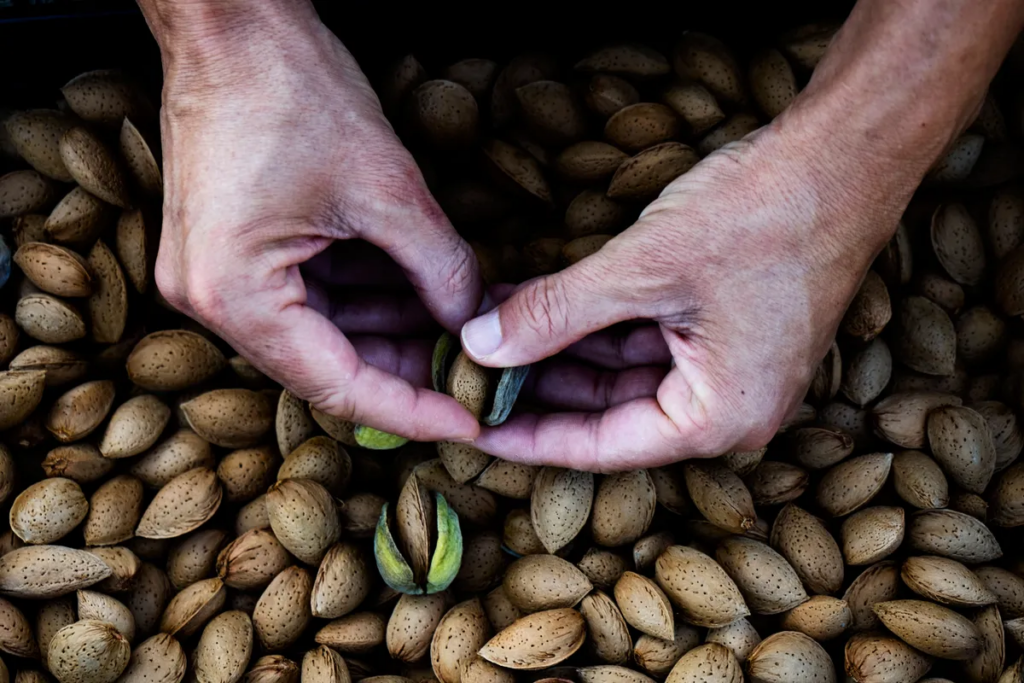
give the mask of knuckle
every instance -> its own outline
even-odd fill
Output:
[[[461,245],[451,255],[449,261],[444,268],[444,285],[448,293],[454,294],[462,292],[471,286],[475,279],[475,272],[476,262],[475,255],[469,247]]]
[[[557,278],[545,277],[525,289],[522,296],[520,311],[522,323],[530,330],[539,335],[554,336],[567,329],[570,324],[570,314],[569,305],[564,288]]]
[[[184,293],[184,300],[199,319],[208,324],[215,324],[224,319],[227,306],[225,291],[226,281],[213,270],[200,264],[191,264],[185,274]]]
[[[187,302],[178,272],[169,258],[161,252],[157,259],[154,270],[154,280],[158,290],[165,300],[175,308],[181,311],[186,310]]]

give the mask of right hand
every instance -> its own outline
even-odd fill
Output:
[[[474,252],[456,233],[426,187],[420,171],[383,116],[377,98],[352,56],[310,10],[291,22],[258,23],[192,51],[163,44],[165,76],[162,117],[165,181],[164,224],[156,270],[156,281],[167,301],[223,338],[264,373],[326,413],[420,441],[473,439],[480,430],[475,418],[450,397],[428,390],[435,322],[456,333],[480,306],[482,291]]]

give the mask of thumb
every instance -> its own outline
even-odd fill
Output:
[[[591,333],[632,317],[619,291],[614,288],[605,266],[606,260],[598,252],[562,272],[528,281],[495,309],[470,321],[463,326],[461,336],[463,349],[475,362],[492,367],[511,367],[529,364],[553,355]]]

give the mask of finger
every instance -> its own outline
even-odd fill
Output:
[[[401,194],[376,192],[377,198],[367,215],[373,218],[361,224],[359,230],[362,237],[382,249],[397,262],[435,319],[451,332],[456,332],[474,315],[482,300],[483,286],[475,253],[466,241],[459,236],[427,188],[420,172],[406,152],[409,167]]]
[[[228,342],[259,369],[297,395],[310,401],[319,409],[332,415],[420,441],[472,439],[480,430],[477,421],[453,399],[442,394],[413,386],[408,382],[360,359],[355,349],[334,324],[302,302],[306,298],[298,268],[291,267],[286,274],[286,283],[264,294],[252,294],[256,289],[240,285],[236,295],[220,290],[224,299],[217,308],[232,311],[231,315],[215,327]]]
[[[747,433],[738,426],[725,421],[716,424],[705,401],[704,388],[690,386],[677,369],[672,369],[659,387],[656,398],[640,398],[613,407],[602,413],[559,413],[547,415],[519,414],[498,428],[484,428],[474,445],[485,452],[507,459],[532,464],[552,465],[594,471],[618,471],[662,465],[689,458],[714,456],[729,451]],[[671,418],[662,407],[669,403],[675,412]]]
[[[314,281],[307,280],[307,305],[329,319],[345,334],[403,335],[425,333],[437,329],[437,325],[419,298],[414,294],[369,292],[352,288],[327,290]]]
[[[581,363],[558,359],[553,359],[534,367],[531,373],[534,377],[529,393],[532,397],[548,406],[562,410],[601,411],[636,399],[654,397],[661,382],[667,373],[667,369],[652,366],[616,371],[600,370]]]
[[[302,272],[306,276],[332,286],[364,286],[398,288],[409,288],[410,284],[402,269],[381,249],[362,240],[337,240],[322,252],[302,264]]]
[[[648,365],[668,365],[671,361],[671,354],[659,326],[655,324],[635,327],[614,328],[592,334],[566,348],[565,354],[610,369],[620,369]]]
[[[377,336],[354,336],[349,339],[359,357],[365,362],[383,371],[399,377],[416,387],[430,387],[432,383],[431,374],[431,361],[435,342],[423,339],[394,339]]]
[[[472,320],[462,328],[462,346],[477,363],[492,367],[507,367],[525,365],[553,355],[591,333],[613,324],[633,317],[629,306],[609,276],[607,259],[597,253],[561,272],[532,280],[519,288],[502,304],[490,312]]]

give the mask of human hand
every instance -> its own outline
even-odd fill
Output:
[[[418,440],[469,440],[480,429],[471,415],[449,397],[428,390],[430,355],[435,333],[422,341],[408,337],[440,324],[455,332],[477,310],[482,293],[473,250],[459,238],[430,194],[417,167],[384,118],[378,100],[353,58],[303,2],[262,5],[260,12],[284,12],[283,16],[260,17],[247,9],[239,25],[229,16],[208,16],[187,25],[196,32],[169,40],[161,5],[148,15],[164,51],[165,80],[162,116],[165,177],[164,225],[156,269],[156,284],[170,303],[218,334],[267,375],[326,413]],[[199,37],[205,22],[229,39]]]
[[[688,457],[714,456],[734,449],[752,449],[765,444],[801,398],[868,266],[891,233],[916,183],[912,178],[885,178],[867,171],[849,176],[858,186],[838,185],[829,150],[808,145],[810,126],[787,117],[712,155],[669,186],[642,214],[638,222],[588,258],[559,273],[527,282],[493,312],[469,322],[462,330],[463,346],[476,361],[487,366],[513,366],[537,362],[567,348],[570,353],[539,365],[532,382],[535,399],[559,409],[578,412],[516,416],[500,428],[485,430],[475,444],[484,451],[510,459],[603,471],[655,466]],[[604,330],[618,322],[648,320],[658,324],[615,331]],[[843,162],[873,166],[877,161],[856,159]]]

